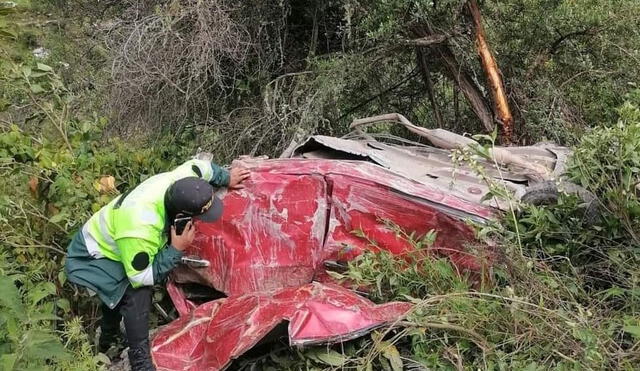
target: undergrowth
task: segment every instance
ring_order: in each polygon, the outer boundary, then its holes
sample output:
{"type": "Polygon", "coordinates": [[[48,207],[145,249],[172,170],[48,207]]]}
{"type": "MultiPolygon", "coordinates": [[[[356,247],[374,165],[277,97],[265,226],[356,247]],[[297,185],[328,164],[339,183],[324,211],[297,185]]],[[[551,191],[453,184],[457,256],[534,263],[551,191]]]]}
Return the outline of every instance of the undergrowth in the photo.
{"type": "Polygon", "coordinates": [[[35,58],[23,39],[29,35],[38,38],[30,28],[10,24],[12,32],[0,33],[0,82],[3,86],[0,104],[0,226],[0,367],[2,371],[51,369],[74,370],[97,370],[109,361],[104,356],[96,354],[91,338],[97,322],[97,302],[86,294],[68,285],[63,270],[66,246],[71,236],[90,215],[118,194],[139,183],[147,177],[168,169],[187,157],[189,148],[183,141],[189,140],[188,135],[167,137],[158,143],[133,143],[114,138],[106,139],[103,134],[107,120],[83,108],[86,98],[68,88],[61,77],[65,65],[55,61],[35,58]]]}
{"type": "MultiPolygon", "coordinates": [[[[352,262],[340,277],[366,289],[373,301],[408,300],[416,307],[391,327],[375,330],[371,335],[341,345],[294,350],[285,345],[264,356],[235,366],[268,370],[313,370],[324,369],[373,370],[430,369],[634,369],[640,362],[640,204],[638,200],[640,176],[640,92],[629,94],[626,104],[611,114],[598,109],[604,117],[617,116],[617,122],[603,124],[583,137],[569,165],[568,177],[597,196],[601,218],[596,224],[585,224],[579,199],[565,194],[555,206],[537,207],[519,205],[519,211],[505,214],[501,220],[478,228],[478,237],[491,240],[494,247],[493,268],[479,277],[461,275],[449,261],[433,253],[435,232],[419,237],[392,225],[386,226],[411,243],[413,250],[402,257],[383,252],[367,252],[352,262]]],[[[13,23],[0,18],[0,173],[0,366],[4,370],[34,370],[41,369],[94,370],[108,361],[95,355],[90,338],[97,321],[95,301],[67,285],[63,273],[64,253],[69,237],[89,216],[117,194],[185,158],[195,139],[188,127],[178,135],[157,136],[154,143],[121,140],[103,135],[107,120],[85,107],[100,107],[99,102],[89,102],[60,77],[68,72],[62,60],[34,58],[31,50],[40,45],[45,25],[25,25],[35,19],[36,23],[48,23],[41,14],[34,18],[26,15],[13,23]]],[[[319,73],[306,82],[307,73],[277,79],[268,87],[265,102],[275,120],[259,120],[269,130],[254,132],[255,121],[251,114],[244,125],[230,125],[238,120],[220,120],[225,125],[204,128],[220,138],[212,143],[220,146],[229,141],[227,156],[241,146],[253,153],[284,148],[299,122],[316,129],[325,127],[330,135],[346,128],[334,125],[357,113],[403,105],[387,104],[388,95],[404,99],[400,93],[381,87],[382,93],[353,105],[339,96],[369,86],[368,79],[354,75],[360,65],[371,64],[367,70],[380,70],[377,63],[347,61],[339,64],[316,57],[319,73]],[[317,94],[306,94],[297,84],[310,85],[317,94]],[[329,112],[335,123],[320,121],[329,112]],[[336,78],[336,65],[343,72],[336,78]],[[351,76],[351,88],[344,82],[351,76]]],[[[415,71],[404,70],[402,66],[391,70],[404,73],[400,84],[391,84],[394,89],[412,81],[415,71]]],[[[73,43],[59,49],[73,49],[73,43]]]]}
{"type": "Polygon", "coordinates": [[[30,102],[40,108],[37,125],[18,126],[12,125],[0,128],[0,175],[4,180],[0,185],[0,244],[2,248],[0,276],[2,283],[0,325],[0,336],[0,352],[5,370],[32,369],[55,366],[64,369],[95,369],[107,359],[96,358],[87,331],[95,328],[97,303],[67,284],[63,270],[66,246],[73,233],[96,211],[118,194],[138,184],[147,177],[170,168],[188,156],[179,139],[166,140],[160,145],[140,143],[138,147],[116,139],[107,141],[101,138],[105,120],[98,117],[80,118],[65,116],[74,97],[65,90],[63,84],[51,67],[42,63],[15,66],[12,83],[21,89],[30,102]]]}

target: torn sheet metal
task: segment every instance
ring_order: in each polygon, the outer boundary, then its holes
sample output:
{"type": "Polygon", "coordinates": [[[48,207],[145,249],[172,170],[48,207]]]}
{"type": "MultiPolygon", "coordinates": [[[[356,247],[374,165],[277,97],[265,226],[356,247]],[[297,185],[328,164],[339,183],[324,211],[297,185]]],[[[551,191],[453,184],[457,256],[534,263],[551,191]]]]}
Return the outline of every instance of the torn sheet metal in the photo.
{"type": "MultiPolygon", "coordinates": [[[[339,160],[357,160],[371,162],[403,176],[431,186],[475,203],[488,205],[507,212],[512,205],[507,202],[503,202],[487,197],[491,191],[485,179],[481,177],[467,164],[454,162],[451,157],[451,150],[412,143],[414,145],[404,145],[390,144],[379,141],[368,133],[346,139],[319,135],[312,136],[295,148],[291,155],[292,158],[319,158],[339,160]]],[[[545,169],[557,179],[564,171],[564,162],[569,152],[568,148],[547,144],[542,145],[515,147],[499,147],[500,151],[517,156],[527,162],[545,169]]],[[[509,168],[496,166],[494,162],[478,157],[477,162],[482,168],[485,175],[489,177],[494,183],[503,185],[518,198],[525,192],[530,180],[531,170],[513,166],[509,168]]],[[[452,142],[456,138],[471,140],[441,129],[431,130],[443,137],[449,137],[452,142]]],[[[452,145],[461,145],[465,143],[448,143],[452,145]]]]}
{"type": "Polygon", "coordinates": [[[402,317],[412,306],[408,303],[393,302],[382,305],[377,305],[340,286],[312,283],[301,286],[262,293],[253,293],[221,299],[203,304],[158,332],[152,343],[153,356],[158,370],[221,370],[234,359],[248,351],[280,324],[286,321],[290,344],[296,346],[330,343],[349,340],[361,336],[375,328],[391,323],[402,317]]]}
{"type": "Polygon", "coordinates": [[[411,305],[404,302],[377,306],[345,288],[335,285],[325,271],[325,261],[346,262],[368,249],[383,249],[399,255],[412,247],[387,226],[388,221],[420,236],[434,229],[438,236],[431,253],[449,257],[459,270],[477,272],[490,256],[480,257],[469,249],[476,240],[467,220],[483,221],[493,216],[495,211],[432,186],[415,181],[371,163],[356,161],[314,159],[285,159],[273,160],[253,159],[242,163],[252,171],[244,190],[220,193],[225,210],[220,220],[212,224],[197,223],[196,241],[186,252],[210,261],[209,267],[194,269],[182,266],[175,270],[168,291],[181,317],[158,333],[153,342],[153,356],[158,368],[168,370],[219,369],[246,351],[284,320],[289,321],[288,334],[291,344],[330,343],[360,336],[371,329],[399,318],[411,305]],[[228,298],[206,302],[190,300],[188,285],[193,283],[224,293],[228,298]]]}

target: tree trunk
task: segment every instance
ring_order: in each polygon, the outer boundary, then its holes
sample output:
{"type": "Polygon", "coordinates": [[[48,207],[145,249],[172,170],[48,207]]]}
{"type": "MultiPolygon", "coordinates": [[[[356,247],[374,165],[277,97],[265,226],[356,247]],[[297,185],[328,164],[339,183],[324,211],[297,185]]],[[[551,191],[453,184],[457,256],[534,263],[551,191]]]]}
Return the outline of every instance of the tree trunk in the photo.
{"type": "MultiPolygon", "coordinates": [[[[482,124],[487,132],[492,132],[494,128],[493,114],[491,110],[479,88],[467,72],[462,69],[455,56],[445,41],[441,43],[435,43],[430,48],[434,53],[444,67],[446,75],[453,80],[465,97],[471,109],[482,124]]],[[[412,33],[417,37],[423,39],[429,39],[434,33],[429,24],[425,24],[412,29],[412,33]]]]}
{"type": "Polygon", "coordinates": [[[452,89],[453,87],[453,95],[454,115],[454,122],[458,123],[459,119],[459,95],[457,85],[453,84],[452,89]]]}
{"type": "Polygon", "coordinates": [[[437,49],[441,57],[449,77],[454,80],[458,87],[465,97],[470,107],[481,122],[487,132],[492,132],[494,128],[493,114],[488,106],[484,97],[474,81],[467,72],[460,67],[453,53],[448,46],[442,46],[437,49]]]}
{"type": "Polygon", "coordinates": [[[443,123],[441,115],[435,99],[435,96],[433,88],[433,84],[431,79],[430,74],[428,63],[424,52],[421,47],[417,47],[416,52],[417,60],[419,69],[426,86],[429,99],[434,113],[435,119],[439,128],[443,128],[443,123]]]}
{"type": "Polygon", "coordinates": [[[476,0],[469,0],[467,4],[472,17],[475,31],[477,51],[481,60],[482,66],[485,72],[493,101],[496,120],[501,124],[503,141],[506,143],[511,143],[513,134],[513,117],[509,106],[502,79],[501,74],[494,56],[488,46],[479,8],[476,0]]]}

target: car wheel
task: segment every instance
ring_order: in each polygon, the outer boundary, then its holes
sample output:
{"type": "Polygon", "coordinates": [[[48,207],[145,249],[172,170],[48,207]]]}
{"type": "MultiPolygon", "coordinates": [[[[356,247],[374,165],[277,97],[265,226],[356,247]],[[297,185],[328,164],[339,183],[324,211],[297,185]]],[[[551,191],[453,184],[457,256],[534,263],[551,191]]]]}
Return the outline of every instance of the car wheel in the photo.
{"type": "Polygon", "coordinates": [[[561,181],[560,186],[553,181],[545,181],[530,185],[520,199],[522,202],[537,206],[544,206],[557,204],[561,192],[575,195],[581,200],[580,209],[582,213],[583,220],[586,225],[594,225],[599,221],[601,214],[599,208],[599,202],[596,196],[591,192],[576,184],[565,181],[561,181]]]}
{"type": "Polygon", "coordinates": [[[536,206],[553,205],[557,203],[559,197],[559,193],[557,185],[552,181],[543,181],[545,182],[536,183],[528,187],[523,195],[522,194],[521,200],[522,202],[536,206]]]}

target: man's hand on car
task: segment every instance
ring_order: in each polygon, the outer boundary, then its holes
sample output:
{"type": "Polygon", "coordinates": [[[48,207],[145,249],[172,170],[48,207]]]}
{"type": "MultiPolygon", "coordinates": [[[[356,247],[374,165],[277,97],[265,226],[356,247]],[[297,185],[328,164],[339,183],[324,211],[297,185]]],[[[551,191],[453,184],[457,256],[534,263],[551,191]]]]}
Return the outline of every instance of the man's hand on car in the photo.
{"type": "Polygon", "coordinates": [[[171,226],[171,245],[180,251],[183,251],[191,245],[195,237],[195,228],[191,220],[185,227],[181,235],[177,235],[175,226],[171,226]]]}
{"type": "Polygon", "coordinates": [[[229,186],[227,186],[231,189],[241,189],[245,187],[243,182],[250,177],[250,170],[240,167],[235,167],[230,170],[230,177],[229,186]]]}

